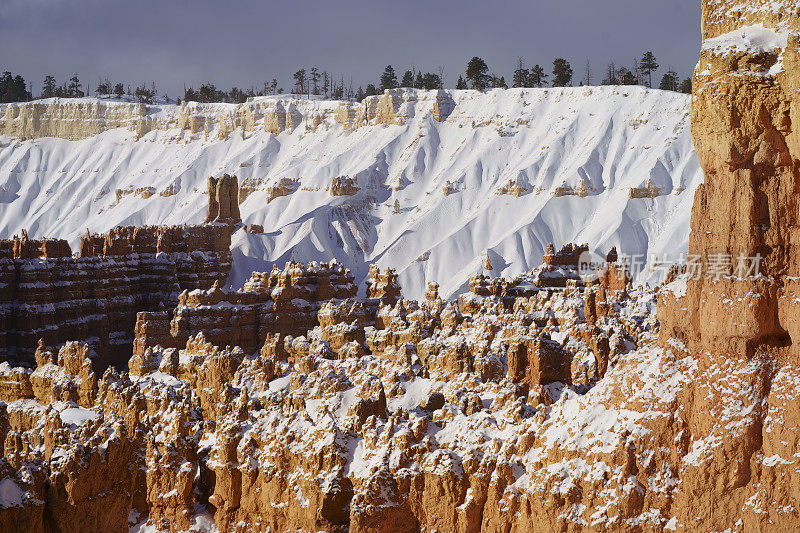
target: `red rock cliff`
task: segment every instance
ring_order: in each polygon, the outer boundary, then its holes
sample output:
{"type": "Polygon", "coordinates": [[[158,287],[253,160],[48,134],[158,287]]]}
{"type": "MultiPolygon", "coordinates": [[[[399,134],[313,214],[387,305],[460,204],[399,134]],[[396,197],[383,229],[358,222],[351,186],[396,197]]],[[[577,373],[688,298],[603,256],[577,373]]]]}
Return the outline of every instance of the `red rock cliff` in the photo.
{"type": "Polygon", "coordinates": [[[103,235],[87,235],[81,239],[80,253],[74,258],[66,241],[28,239],[27,235],[0,242],[0,356],[23,363],[31,363],[40,338],[53,347],[71,340],[86,340],[101,355],[96,365],[101,369],[111,363],[123,365],[130,356],[136,313],[141,310],[153,310],[176,304],[180,291],[210,287],[215,280],[227,278],[231,266],[230,231],[226,225],[139,227],[118,227],[103,235]]]}
{"type": "Polygon", "coordinates": [[[661,306],[662,338],[677,337],[687,341],[691,349],[751,355],[761,349],[789,348],[795,358],[800,348],[800,314],[793,300],[800,290],[800,137],[793,125],[800,120],[800,66],[798,33],[800,21],[796,3],[786,0],[765,1],[703,0],[703,46],[693,82],[692,129],[695,148],[705,173],[705,181],[697,190],[692,213],[688,273],[684,297],[665,292],[661,306]]]}

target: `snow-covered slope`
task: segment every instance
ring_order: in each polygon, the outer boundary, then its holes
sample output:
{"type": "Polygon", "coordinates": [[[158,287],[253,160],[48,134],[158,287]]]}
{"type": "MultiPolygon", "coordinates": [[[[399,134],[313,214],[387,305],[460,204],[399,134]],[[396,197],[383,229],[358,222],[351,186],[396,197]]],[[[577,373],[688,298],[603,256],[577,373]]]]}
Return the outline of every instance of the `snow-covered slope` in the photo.
{"type": "Polygon", "coordinates": [[[589,88],[492,90],[488,92],[399,90],[355,105],[284,97],[258,99],[242,106],[215,104],[199,112],[234,117],[254,107],[282,106],[287,112],[285,132],[269,133],[268,119],[251,112],[238,129],[233,120],[206,121],[218,130],[192,132],[174,121],[187,110],[165,104],[144,112],[159,118],[161,127],[140,135],[122,126],[76,141],[47,137],[26,141],[0,135],[0,239],[26,228],[31,236],[62,236],[75,245],[85,230],[104,231],[118,224],[200,223],[206,211],[206,177],[230,172],[256,188],[240,206],[244,222],[264,225],[264,234],[235,233],[233,284],[240,284],[249,272],[289,260],[339,260],[354,271],[358,282],[365,280],[369,262],[398,269],[405,296],[421,297],[426,281],[439,281],[442,296],[451,296],[463,287],[470,275],[483,271],[487,255],[494,269],[486,274],[510,276],[540,264],[547,243],[585,242],[603,254],[613,244],[627,254],[677,254],[686,249],[694,190],[703,178],[689,136],[689,96],[638,87],[597,87],[589,88]],[[330,196],[333,177],[354,176],[360,189],[354,196],[330,196]],[[296,191],[267,203],[267,188],[285,178],[297,180],[296,191]],[[517,185],[522,196],[496,193],[510,182],[517,185]],[[655,189],[637,191],[656,197],[631,198],[631,188],[644,188],[650,182],[655,189]],[[586,197],[567,193],[578,192],[584,184],[586,197]]]}

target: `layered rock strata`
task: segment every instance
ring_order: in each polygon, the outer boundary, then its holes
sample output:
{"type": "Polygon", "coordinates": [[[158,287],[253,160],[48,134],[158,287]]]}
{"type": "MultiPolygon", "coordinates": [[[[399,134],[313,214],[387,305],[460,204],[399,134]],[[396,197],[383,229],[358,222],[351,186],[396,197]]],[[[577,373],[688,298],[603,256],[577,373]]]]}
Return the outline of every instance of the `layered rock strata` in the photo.
{"type": "Polygon", "coordinates": [[[209,341],[218,345],[238,346],[250,354],[258,351],[270,334],[300,337],[317,324],[317,313],[325,302],[342,300],[354,297],[357,291],[352,275],[338,263],[308,264],[288,263],[281,271],[275,266],[271,272],[254,272],[241,290],[223,289],[218,284],[206,290],[185,291],[179,295],[177,307],[172,311],[140,312],[137,316],[135,330],[134,353],[141,355],[148,349],[156,346],[182,348],[191,336],[202,332],[209,341]]]}
{"type": "Polygon", "coordinates": [[[692,133],[697,154],[706,176],[697,191],[691,219],[689,279],[677,297],[663,298],[661,309],[664,336],[684,339],[692,350],[751,356],[761,350],[786,349],[797,359],[800,346],[800,323],[794,297],[798,290],[800,246],[798,192],[800,188],[800,139],[792,124],[800,120],[800,63],[798,59],[800,20],[794,3],[788,1],[740,2],[728,1],[703,1],[703,46],[694,79],[692,110],[692,133]]]}
{"type": "Polygon", "coordinates": [[[80,250],[74,257],[66,241],[28,239],[27,235],[0,242],[0,356],[17,362],[31,364],[40,338],[49,346],[56,346],[72,340],[85,340],[100,355],[98,363],[101,368],[109,364],[124,365],[131,353],[136,313],[141,310],[156,309],[174,305],[181,291],[209,287],[217,280],[226,280],[231,266],[229,226],[221,225],[206,226],[118,227],[105,234],[88,234],[81,239],[80,250]]]}
{"type": "Polygon", "coordinates": [[[675,439],[691,440],[673,507],[680,530],[791,531],[797,527],[800,492],[797,464],[800,448],[797,433],[800,416],[798,389],[800,372],[797,283],[799,273],[798,192],[800,185],[800,145],[797,134],[800,73],[800,18],[795,1],[765,1],[703,0],[703,46],[693,81],[692,136],[706,180],[698,187],[692,212],[689,252],[683,274],[660,290],[661,342],[667,352],[677,348],[678,365],[693,364],[695,381],[684,387],[676,402],[682,427],[671,428],[675,439]]]}
{"type": "Polygon", "coordinates": [[[447,91],[419,91],[392,88],[382,95],[367,97],[363,102],[314,100],[310,101],[292,96],[263,97],[253,98],[242,104],[205,104],[194,102],[185,102],[179,105],[164,104],[152,106],[146,104],[94,98],[76,99],[54,98],[20,103],[0,104],[0,134],[24,140],[45,137],[56,137],[73,140],[88,138],[115,128],[124,128],[134,133],[138,138],[154,131],[180,131],[181,135],[201,134],[208,140],[211,134],[221,139],[236,132],[249,132],[260,130],[276,134],[301,128],[305,131],[312,131],[327,123],[338,123],[351,130],[367,124],[404,124],[418,105],[424,105],[437,121],[445,121],[455,108],[455,103],[447,91]]]}

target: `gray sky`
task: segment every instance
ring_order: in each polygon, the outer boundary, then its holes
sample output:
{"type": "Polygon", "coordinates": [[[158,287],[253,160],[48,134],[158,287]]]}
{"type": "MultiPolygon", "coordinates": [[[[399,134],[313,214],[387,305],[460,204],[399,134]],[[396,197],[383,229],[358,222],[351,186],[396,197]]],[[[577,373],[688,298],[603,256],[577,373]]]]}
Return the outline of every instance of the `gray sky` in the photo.
{"type": "Polygon", "coordinates": [[[399,75],[409,67],[435,72],[438,65],[445,66],[445,85],[452,87],[471,56],[484,57],[491,71],[510,79],[519,55],[529,64],[540,63],[550,72],[554,56],[571,60],[577,82],[583,77],[587,58],[592,64],[594,83],[598,83],[609,60],[629,66],[646,50],[653,50],[661,65],[655,85],[670,64],[682,77],[688,76],[697,60],[699,45],[699,0],[497,0],[493,1],[411,0],[265,1],[243,0],[0,0],[0,70],[10,70],[33,82],[34,95],[39,94],[45,73],[54,75],[60,84],[75,71],[94,88],[101,76],[133,85],[156,80],[160,93],[181,96],[184,82],[196,87],[206,80],[221,88],[258,86],[274,77],[287,92],[292,87],[291,76],[298,68],[316,66],[352,81],[354,88],[377,80],[386,64],[392,64],[399,75]]]}

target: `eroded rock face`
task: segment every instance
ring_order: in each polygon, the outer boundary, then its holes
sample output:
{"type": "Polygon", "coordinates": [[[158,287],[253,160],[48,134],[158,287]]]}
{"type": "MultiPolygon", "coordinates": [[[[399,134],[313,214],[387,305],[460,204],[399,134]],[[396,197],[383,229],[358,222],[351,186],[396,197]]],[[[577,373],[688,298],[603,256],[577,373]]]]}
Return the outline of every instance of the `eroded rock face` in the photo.
{"type": "MultiPolygon", "coordinates": [[[[334,267],[289,265],[282,271],[255,273],[243,291],[210,290],[186,292],[176,312],[145,313],[136,329],[143,349],[130,362],[130,374],[108,370],[98,382],[89,370],[93,356],[83,344],[67,344],[57,355],[43,346],[36,352],[37,371],[0,364],[0,469],[4,498],[0,514],[2,527],[42,530],[46,519],[62,529],[125,529],[124,517],[165,530],[187,529],[200,513],[222,530],[437,531],[794,531],[799,520],[800,372],[792,319],[796,304],[793,214],[793,135],[781,110],[784,96],[792,119],[791,62],[797,42],[790,2],[704,2],[705,45],[696,77],[696,134],[708,176],[697,202],[691,251],[703,254],[765,248],[761,280],[721,275],[692,281],[683,276],[654,291],[612,284],[607,277],[592,285],[575,275],[578,247],[551,248],[546,265],[514,280],[476,276],[459,302],[443,302],[431,283],[424,302],[406,300],[394,289],[392,271],[375,270],[368,300],[362,300],[334,267]],[[739,49],[739,42],[783,44],[782,31],[788,31],[781,73],[774,50],[739,49]],[[656,293],[661,303],[661,334],[654,316],[656,293]],[[758,39],[746,40],[757,23],[758,39]],[[750,225],[765,213],[768,223],[750,225]]],[[[402,107],[393,95],[369,108],[375,120],[401,120],[402,107]]],[[[606,272],[617,262],[610,252],[606,272]]]]}
{"type": "Polygon", "coordinates": [[[332,179],[330,190],[331,196],[354,196],[360,189],[357,184],[357,180],[355,178],[348,176],[338,176],[333,178],[332,179]]]}
{"type": "Polygon", "coordinates": [[[207,290],[184,291],[179,297],[178,304],[173,312],[139,312],[135,329],[134,353],[141,355],[148,349],[156,346],[182,348],[191,336],[203,332],[207,340],[218,345],[240,346],[247,354],[260,350],[270,333],[300,337],[317,324],[317,313],[327,300],[342,300],[354,297],[357,289],[349,272],[339,263],[308,264],[288,263],[282,271],[276,267],[270,272],[254,272],[241,290],[222,289],[218,284],[207,290]]]}
{"type": "Polygon", "coordinates": [[[703,47],[695,75],[692,108],[692,131],[696,151],[705,172],[705,181],[697,190],[693,211],[689,253],[698,257],[700,279],[690,279],[677,298],[665,292],[661,314],[664,338],[675,336],[686,341],[691,349],[751,355],[762,349],[790,346],[795,358],[800,342],[796,307],[790,303],[800,269],[800,234],[797,229],[800,210],[798,203],[800,140],[791,123],[798,120],[800,72],[798,57],[800,20],[793,2],[779,0],[768,2],[740,2],[728,1],[703,1],[703,47]]]}
{"type": "Polygon", "coordinates": [[[366,124],[402,124],[421,106],[438,121],[446,120],[457,106],[447,91],[425,91],[394,89],[380,95],[367,97],[362,103],[346,101],[311,101],[291,95],[251,99],[241,104],[206,104],[194,102],[184,102],[179,106],[163,105],[149,106],[144,104],[92,98],[72,99],[53,98],[28,102],[0,104],[0,133],[23,140],[44,137],[56,137],[73,140],[84,139],[114,128],[124,128],[132,132],[137,139],[152,132],[180,131],[173,141],[180,142],[185,134],[202,134],[207,140],[211,134],[221,139],[231,134],[261,130],[276,134],[301,128],[305,131],[312,131],[324,124],[338,123],[351,130],[366,124]]]}
{"type": "Polygon", "coordinates": [[[675,403],[683,414],[671,430],[676,439],[689,439],[673,503],[678,525],[687,528],[789,531],[798,519],[797,507],[786,502],[800,499],[796,465],[798,442],[777,427],[786,425],[796,432],[798,416],[798,393],[786,386],[797,381],[800,343],[796,294],[800,246],[797,227],[800,147],[793,123],[798,119],[800,68],[798,61],[800,18],[795,1],[765,1],[703,0],[703,46],[693,82],[692,129],[695,147],[706,177],[696,192],[686,272],[660,290],[661,343],[669,349],[679,347],[677,364],[693,363],[694,382],[681,387],[675,403]]]}
{"type": "MultiPolygon", "coordinates": [[[[471,312],[441,301],[433,283],[424,302],[389,297],[396,282],[376,269],[376,278],[385,282],[380,296],[357,300],[351,279],[338,265],[291,265],[270,274],[254,273],[246,290],[233,294],[218,287],[182,294],[181,305],[197,314],[176,313],[173,325],[187,321],[193,333],[177,347],[148,345],[129,361],[130,374],[107,370],[99,381],[91,370],[94,355],[85,344],[69,343],[56,354],[42,345],[36,352],[36,371],[0,366],[0,425],[7,475],[20,490],[20,504],[0,512],[0,519],[35,529],[44,517],[52,517],[63,530],[71,520],[87,531],[105,526],[116,531],[144,519],[157,529],[176,531],[191,527],[199,509],[222,530],[253,531],[274,530],[379,531],[430,528],[451,531],[474,531],[534,523],[556,528],[567,524],[549,490],[523,484],[520,475],[563,460],[547,434],[550,414],[572,418],[579,395],[601,382],[597,360],[603,359],[615,372],[636,345],[654,340],[657,326],[648,311],[654,297],[642,291],[607,297],[609,311],[589,325],[582,315],[588,292],[581,288],[541,288],[524,297],[472,295],[471,312]],[[315,321],[299,335],[267,333],[261,346],[242,348],[256,332],[244,321],[255,293],[268,295],[254,317],[306,294],[309,307],[293,302],[294,313],[315,311],[315,321]],[[543,497],[550,498],[554,511],[529,508],[543,497]],[[521,505],[520,514],[499,511],[521,505]]],[[[625,505],[625,517],[638,517],[649,503],[639,499],[625,505]]],[[[546,487],[564,482],[560,469],[537,480],[546,487]]],[[[593,496],[573,491],[569,505],[590,505],[593,496]]],[[[286,323],[297,329],[305,318],[293,314],[286,323]]],[[[622,487],[626,472],[609,476],[622,487]]]]}
{"type": "Polygon", "coordinates": [[[124,365],[130,355],[136,312],[175,304],[181,291],[210,287],[215,280],[226,279],[231,268],[230,229],[226,226],[206,226],[134,227],[118,227],[105,234],[86,235],[81,240],[79,253],[75,257],[64,240],[29,240],[27,235],[0,242],[0,356],[22,363],[33,364],[35,351],[41,338],[49,346],[57,346],[71,340],[87,340],[103,362],[102,369],[109,364],[124,365]]]}
{"type": "Polygon", "coordinates": [[[237,177],[226,174],[218,178],[212,177],[208,177],[208,189],[209,201],[205,223],[216,222],[227,223],[232,224],[241,223],[241,218],[239,209],[240,197],[237,177]]]}

